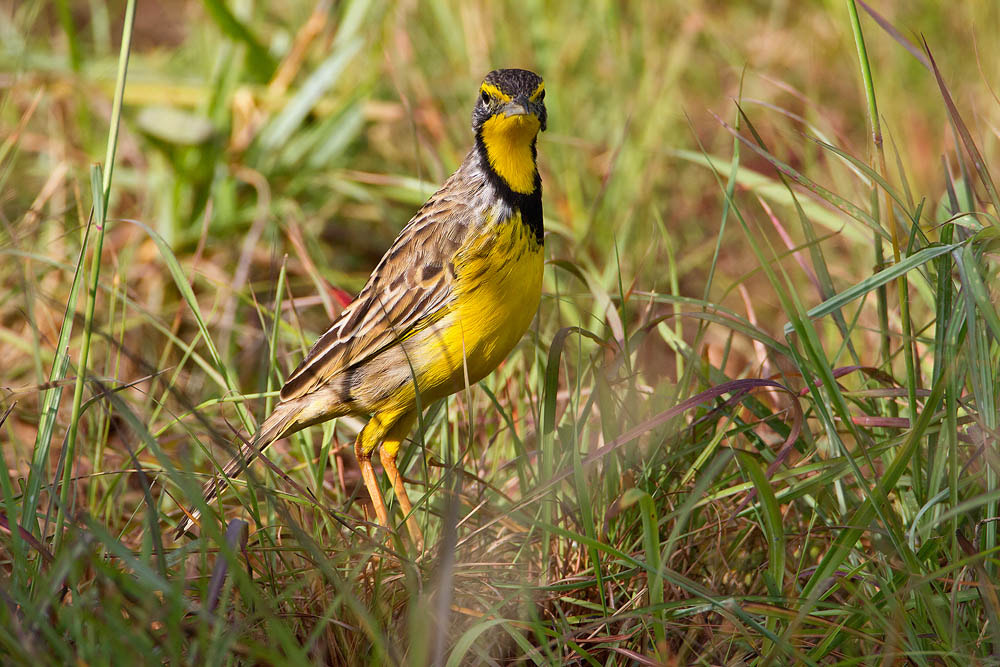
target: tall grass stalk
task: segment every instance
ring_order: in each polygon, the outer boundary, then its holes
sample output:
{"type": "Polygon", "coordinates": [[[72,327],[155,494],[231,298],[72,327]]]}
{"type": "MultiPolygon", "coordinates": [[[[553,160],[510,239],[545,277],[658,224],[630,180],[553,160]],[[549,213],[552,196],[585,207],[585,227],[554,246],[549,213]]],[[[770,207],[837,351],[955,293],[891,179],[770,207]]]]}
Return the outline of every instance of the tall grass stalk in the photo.
{"type": "Polygon", "coordinates": [[[94,213],[92,218],[96,233],[91,258],[90,281],[85,304],[85,314],[70,419],[63,456],[63,470],[55,528],[54,550],[58,551],[63,539],[65,516],[68,510],[72,486],[72,474],[76,461],[76,442],[80,424],[84,388],[88,375],[88,363],[101,273],[103,244],[107,225],[106,206],[109,201],[125,84],[131,47],[132,32],[135,15],[135,0],[130,0],[126,3],[118,70],[105,161],[105,168],[95,165],[91,178],[94,213]]]}
{"type": "MultiPolygon", "coordinates": [[[[872,140],[876,155],[878,172],[884,180],[889,181],[884,145],[873,77],[855,0],[846,0],[868,106],[872,140]]],[[[917,406],[917,388],[919,384],[916,374],[912,321],[910,315],[909,286],[906,274],[900,274],[897,280],[897,294],[899,302],[899,316],[902,327],[901,342],[905,365],[906,387],[908,391],[908,413],[912,420],[917,406]]],[[[902,255],[899,227],[893,206],[886,191],[873,186],[873,198],[879,202],[879,218],[883,220],[891,233],[893,256],[893,261],[898,264],[902,255]]],[[[914,491],[920,501],[926,500],[923,485],[924,473],[914,475],[914,491]]],[[[922,448],[917,448],[914,468],[923,469],[922,448]]],[[[880,254],[876,256],[876,263],[881,264],[882,259],[880,254]]],[[[888,318],[884,324],[888,332],[888,318]]],[[[885,362],[890,362],[890,357],[884,357],[885,362]]],[[[876,253],[880,243],[876,240],[876,253]]]]}

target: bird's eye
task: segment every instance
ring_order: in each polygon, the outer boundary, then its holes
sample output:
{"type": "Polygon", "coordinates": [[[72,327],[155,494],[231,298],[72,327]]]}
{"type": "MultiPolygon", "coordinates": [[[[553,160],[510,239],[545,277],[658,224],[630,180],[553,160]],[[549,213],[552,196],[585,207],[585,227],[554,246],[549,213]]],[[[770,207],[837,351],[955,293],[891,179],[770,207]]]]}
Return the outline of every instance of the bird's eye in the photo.
{"type": "Polygon", "coordinates": [[[540,102],[544,101],[545,97],[545,92],[544,90],[539,94],[538,101],[540,102]]]}
{"type": "Polygon", "coordinates": [[[481,95],[481,101],[485,104],[489,103],[491,98],[490,94],[488,92],[484,91],[483,91],[481,95]]]}

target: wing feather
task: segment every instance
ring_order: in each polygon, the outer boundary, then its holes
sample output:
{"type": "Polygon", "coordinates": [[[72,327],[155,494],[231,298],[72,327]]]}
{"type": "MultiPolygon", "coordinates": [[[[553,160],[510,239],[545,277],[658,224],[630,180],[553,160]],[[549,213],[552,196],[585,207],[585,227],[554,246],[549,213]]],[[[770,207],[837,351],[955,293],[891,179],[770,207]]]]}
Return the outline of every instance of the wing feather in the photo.
{"type": "Polygon", "coordinates": [[[452,261],[475,219],[473,210],[453,197],[443,196],[447,189],[447,184],[421,208],[392,244],[355,300],[345,308],[329,328],[317,341],[295,371],[290,375],[281,391],[281,400],[286,401],[308,394],[352,366],[363,363],[404,339],[427,322],[432,321],[447,307],[454,295],[454,270],[452,261]]]}

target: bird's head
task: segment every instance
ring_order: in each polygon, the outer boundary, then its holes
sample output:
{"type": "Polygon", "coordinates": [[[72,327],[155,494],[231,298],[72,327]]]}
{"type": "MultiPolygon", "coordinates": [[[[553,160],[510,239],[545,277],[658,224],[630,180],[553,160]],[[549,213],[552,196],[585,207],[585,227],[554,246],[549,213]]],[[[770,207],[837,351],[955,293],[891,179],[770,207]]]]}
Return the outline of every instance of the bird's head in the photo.
{"type": "Polygon", "coordinates": [[[545,89],[543,80],[535,73],[520,69],[498,69],[489,73],[482,82],[473,114],[473,126],[480,149],[484,151],[490,166],[515,192],[526,194],[534,191],[536,178],[535,159],[535,142],[538,132],[546,129],[547,114],[544,102],[545,89]]]}
{"type": "Polygon", "coordinates": [[[473,129],[478,132],[488,124],[495,125],[499,129],[532,128],[531,136],[545,130],[547,115],[544,103],[545,93],[544,83],[541,77],[531,71],[519,69],[498,69],[487,74],[480,87],[478,99],[473,115],[473,129]]]}

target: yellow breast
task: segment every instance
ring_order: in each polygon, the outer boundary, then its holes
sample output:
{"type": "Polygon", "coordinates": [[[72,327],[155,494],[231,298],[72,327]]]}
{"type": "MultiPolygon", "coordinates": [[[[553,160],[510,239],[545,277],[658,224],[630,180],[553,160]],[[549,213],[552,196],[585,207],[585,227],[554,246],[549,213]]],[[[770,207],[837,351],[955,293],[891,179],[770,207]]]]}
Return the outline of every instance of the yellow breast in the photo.
{"type": "Polygon", "coordinates": [[[527,330],[537,310],[540,298],[543,268],[543,252],[533,233],[522,223],[519,214],[510,219],[490,225],[478,236],[467,242],[456,258],[456,299],[452,308],[424,345],[426,363],[421,370],[421,388],[433,398],[461,390],[465,385],[477,382],[495,369],[506,357],[527,330]]]}

